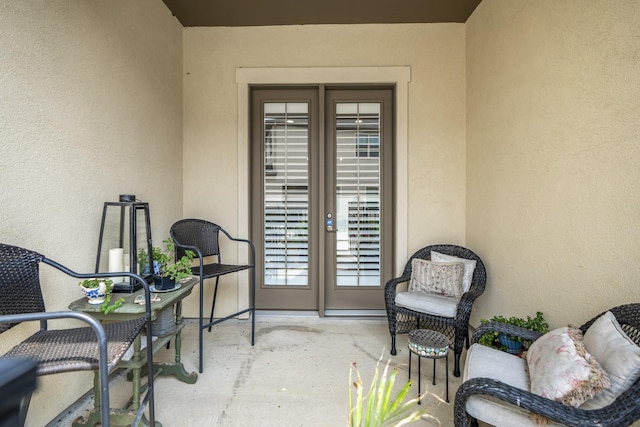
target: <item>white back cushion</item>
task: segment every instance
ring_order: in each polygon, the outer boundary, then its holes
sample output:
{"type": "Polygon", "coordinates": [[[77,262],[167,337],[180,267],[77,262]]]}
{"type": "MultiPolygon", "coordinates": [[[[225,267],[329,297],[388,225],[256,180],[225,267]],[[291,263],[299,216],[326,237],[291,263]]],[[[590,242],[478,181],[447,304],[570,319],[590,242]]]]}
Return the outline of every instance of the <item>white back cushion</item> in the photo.
{"type": "Polygon", "coordinates": [[[612,312],[607,312],[596,320],[586,332],[584,336],[584,344],[586,348],[599,362],[608,375],[612,386],[580,405],[580,409],[597,409],[606,406],[612,402],[640,378],[640,347],[633,342],[624,332],[612,312]]]}

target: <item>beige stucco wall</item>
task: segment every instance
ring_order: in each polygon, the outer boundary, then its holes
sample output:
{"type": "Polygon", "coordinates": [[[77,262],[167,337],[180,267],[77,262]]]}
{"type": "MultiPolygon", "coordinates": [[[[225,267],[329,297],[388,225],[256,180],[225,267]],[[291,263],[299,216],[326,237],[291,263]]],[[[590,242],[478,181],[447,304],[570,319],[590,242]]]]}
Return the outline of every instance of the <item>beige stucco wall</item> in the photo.
{"type": "MultiPolygon", "coordinates": [[[[117,201],[118,194],[131,193],[150,203],[152,228],[155,240],[167,235],[168,226],[182,215],[182,28],[160,0],[127,1],[19,1],[2,1],[0,14],[0,241],[36,250],[79,271],[93,271],[103,201],[117,201]]],[[[88,390],[94,378],[90,372],[41,377],[39,388],[32,401],[27,424],[41,427],[88,390]]],[[[43,267],[45,299],[49,310],[61,310],[81,295],[76,282],[43,267]]],[[[0,353],[26,334],[25,328],[5,333],[0,340],[0,353]]]]}
{"type": "Polygon", "coordinates": [[[572,0],[483,0],[466,24],[467,80],[467,244],[481,254],[488,267],[489,282],[485,293],[477,303],[474,319],[500,314],[523,316],[542,310],[553,327],[571,322],[578,325],[611,306],[640,300],[640,77],[640,3],[635,0],[598,1],[572,0]]]}
{"type": "MultiPolygon", "coordinates": [[[[579,323],[612,305],[638,300],[640,208],[639,107],[640,7],[636,1],[484,0],[466,24],[435,24],[182,29],[160,0],[93,2],[24,2],[15,0],[0,5],[0,241],[35,249],[78,270],[92,270],[102,203],[129,192],[150,203],[154,241],[163,240],[171,223],[184,215],[214,220],[234,232],[244,227],[239,222],[247,213],[239,211],[244,165],[239,164],[237,68],[242,67],[357,67],[408,66],[411,70],[405,119],[408,123],[406,169],[394,171],[408,183],[406,252],[434,242],[462,243],[477,251],[488,265],[488,289],[476,305],[473,321],[496,314],[527,315],[541,309],[552,324],[579,323]]],[[[28,425],[43,425],[88,389],[91,374],[67,374],[44,378],[33,400],[28,425]]],[[[79,295],[75,283],[45,270],[45,298],[50,309],[60,310],[79,295]]],[[[2,335],[0,353],[27,333],[23,328],[2,335]]],[[[227,311],[238,305],[233,286],[220,296],[227,311]]],[[[196,315],[195,297],[186,303],[186,315],[196,315]]]]}
{"type": "MultiPolygon", "coordinates": [[[[184,36],[185,108],[185,176],[184,212],[187,217],[202,217],[216,222],[234,233],[246,227],[238,219],[246,217],[246,212],[239,212],[239,199],[245,190],[237,174],[248,166],[239,163],[239,145],[248,141],[238,141],[238,88],[236,81],[236,68],[296,67],[300,68],[409,66],[411,75],[408,90],[408,104],[405,112],[408,128],[406,157],[399,162],[408,166],[395,169],[397,176],[404,175],[409,199],[407,213],[401,220],[409,231],[403,244],[409,253],[430,242],[464,243],[465,199],[465,84],[464,24],[409,24],[405,25],[332,25],[220,28],[186,28],[184,36]]],[[[221,289],[221,307],[234,308],[238,305],[233,276],[229,276],[230,285],[221,289]]],[[[195,298],[186,304],[187,313],[196,314],[195,298]]],[[[327,80],[314,83],[333,83],[327,80]]]]}

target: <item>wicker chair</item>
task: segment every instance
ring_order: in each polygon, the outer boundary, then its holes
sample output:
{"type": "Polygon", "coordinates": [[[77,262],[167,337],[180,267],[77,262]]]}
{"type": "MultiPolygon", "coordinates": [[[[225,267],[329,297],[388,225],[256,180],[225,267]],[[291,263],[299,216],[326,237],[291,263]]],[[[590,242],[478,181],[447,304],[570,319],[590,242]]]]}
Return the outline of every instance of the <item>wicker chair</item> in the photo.
{"type": "Polygon", "coordinates": [[[468,326],[474,300],[483,293],[486,285],[486,271],[482,260],[472,251],[463,247],[453,245],[441,244],[424,247],[413,254],[406,264],[402,276],[388,281],[385,286],[385,299],[389,328],[391,336],[391,354],[396,356],[396,335],[409,332],[412,330],[422,328],[435,330],[445,334],[453,344],[454,354],[454,375],[460,377],[460,357],[466,340],[468,348],[469,340],[468,326]],[[432,313],[419,311],[396,304],[397,286],[410,280],[412,271],[412,262],[413,258],[424,259],[430,259],[432,250],[443,254],[467,259],[476,260],[476,266],[474,271],[471,285],[468,291],[464,293],[457,303],[457,309],[455,315],[450,317],[432,313]]]}
{"type": "Polygon", "coordinates": [[[228,232],[218,225],[208,221],[199,219],[183,219],[173,224],[170,229],[170,235],[176,245],[176,256],[180,257],[187,249],[195,252],[198,258],[198,268],[192,272],[200,277],[199,308],[199,372],[203,373],[203,329],[208,328],[210,332],[213,325],[214,325],[245,313],[251,313],[251,345],[255,344],[255,249],[252,241],[232,237],[228,232]],[[220,319],[213,320],[214,311],[220,276],[237,272],[249,270],[250,301],[249,307],[220,319]],[[228,239],[239,244],[246,244],[249,251],[250,263],[237,265],[233,264],[222,264],[219,241],[221,231],[228,239]],[[216,278],[210,314],[208,323],[204,323],[204,279],[216,278]],[[205,262],[206,257],[214,257],[215,262],[205,262]]]}
{"type": "MultiPolygon", "coordinates": [[[[472,419],[467,412],[469,399],[481,399],[485,402],[500,402],[515,411],[525,410],[548,419],[553,426],[562,425],[580,427],[588,426],[619,427],[630,425],[640,418],[640,378],[608,406],[597,409],[582,409],[563,404],[532,393],[499,380],[482,377],[475,377],[464,381],[457,391],[454,406],[455,427],[460,427],[478,424],[476,419],[472,419]]],[[[640,304],[628,304],[609,309],[627,336],[640,346],[640,304]]],[[[496,331],[534,341],[542,334],[514,326],[496,322],[492,322],[480,326],[472,336],[473,347],[480,346],[477,342],[485,332],[496,331]]],[[[527,418],[517,420],[517,425],[537,425],[530,415],[523,412],[527,418]]],[[[583,333],[604,313],[603,312],[580,327],[583,333]]],[[[505,370],[505,364],[498,366],[493,365],[487,369],[494,371],[505,370]]],[[[516,425],[512,421],[507,425],[516,425]]],[[[617,351],[613,347],[612,352],[617,351]]]]}
{"type": "MultiPolygon", "coordinates": [[[[151,343],[151,314],[150,294],[146,282],[139,276],[131,273],[79,274],[33,251],[0,243],[0,334],[23,322],[40,321],[40,329],[0,357],[16,359],[28,358],[37,361],[37,375],[44,375],[75,371],[90,370],[99,370],[101,420],[102,426],[110,426],[110,416],[108,376],[141,331],[147,324],[147,340],[151,343]],[[145,290],[147,312],[145,317],[103,325],[93,317],[85,313],[70,311],[46,312],[39,276],[40,263],[48,265],[70,276],[77,278],[128,276],[140,282],[145,290]],[[48,320],[75,318],[85,323],[87,327],[52,330],[47,329],[48,320]]],[[[155,423],[153,375],[148,375],[147,394],[135,419],[139,421],[148,402],[151,426],[155,423]]],[[[20,411],[20,425],[24,424],[30,400],[29,394],[23,400],[20,411]]],[[[153,359],[152,346],[147,346],[147,372],[153,372],[153,359]]]]}

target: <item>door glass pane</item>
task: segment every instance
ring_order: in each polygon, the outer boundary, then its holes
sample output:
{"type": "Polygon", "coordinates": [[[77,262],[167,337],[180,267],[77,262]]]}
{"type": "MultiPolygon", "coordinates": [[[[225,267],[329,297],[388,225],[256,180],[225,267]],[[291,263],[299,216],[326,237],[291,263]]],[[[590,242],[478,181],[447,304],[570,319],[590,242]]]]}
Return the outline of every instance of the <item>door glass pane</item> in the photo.
{"type": "Polygon", "coordinates": [[[308,156],[309,140],[309,107],[307,103],[294,102],[264,103],[263,127],[264,181],[263,195],[264,199],[264,216],[263,220],[264,240],[264,286],[308,286],[308,259],[309,249],[308,242],[309,196],[308,192],[309,178],[308,156]]]}
{"type": "Polygon", "coordinates": [[[380,199],[381,195],[380,168],[380,142],[381,128],[380,124],[381,104],[374,102],[353,103],[336,103],[336,229],[336,285],[346,287],[380,286],[380,199]]]}

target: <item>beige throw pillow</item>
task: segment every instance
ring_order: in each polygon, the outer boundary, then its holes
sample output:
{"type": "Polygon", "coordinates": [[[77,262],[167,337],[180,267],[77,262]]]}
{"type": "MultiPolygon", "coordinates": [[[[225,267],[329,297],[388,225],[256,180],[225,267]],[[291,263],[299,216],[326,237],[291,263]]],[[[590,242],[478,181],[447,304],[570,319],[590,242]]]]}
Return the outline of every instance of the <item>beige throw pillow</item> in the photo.
{"type": "Polygon", "coordinates": [[[414,258],[412,261],[412,273],[409,285],[409,291],[421,291],[437,295],[453,297],[460,297],[463,293],[464,264],[461,262],[436,262],[414,258]]]}
{"type": "Polygon", "coordinates": [[[464,264],[463,291],[466,292],[470,289],[473,277],[477,262],[476,260],[466,259],[440,253],[436,251],[431,251],[431,261],[438,262],[463,262],[464,264]]]}

